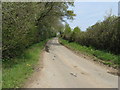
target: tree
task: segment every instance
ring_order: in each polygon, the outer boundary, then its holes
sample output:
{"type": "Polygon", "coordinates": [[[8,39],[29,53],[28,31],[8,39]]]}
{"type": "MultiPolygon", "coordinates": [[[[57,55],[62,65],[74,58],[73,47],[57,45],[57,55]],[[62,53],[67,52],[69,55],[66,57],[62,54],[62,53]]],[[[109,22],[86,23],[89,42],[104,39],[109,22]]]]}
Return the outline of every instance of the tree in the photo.
{"type": "Polygon", "coordinates": [[[64,21],[64,18],[72,19],[74,15],[74,13],[69,11],[68,10],[69,5],[73,6],[73,3],[65,2],[33,2],[35,3],[27,2],[22,3],[16,2],[5,2],[3,3],[2,4],[2,16],[3,24],[2,33],[3,38],[2,43],[3,58],[13,58],[20,54],[28,47],[33,44],[41,41],[56,35],[56,34],[58,31],[57,27],[59,27],[59,29],[62,25],[61,22],[64,21]]]}
{"type": "Polygon", "coordinates": [[[69,25],[67,23],[65,26],[64,36],[63,34],[64,39],[69,40],[70,42],[71,33],[71,29],[69,25]]]}
{"type": "Polygon", "coordinates": [[[79,27],[75,27],[74,30],[73,30],[71,35],[72,41],[78,42],[79,36],[81,31],[79,27]]]}

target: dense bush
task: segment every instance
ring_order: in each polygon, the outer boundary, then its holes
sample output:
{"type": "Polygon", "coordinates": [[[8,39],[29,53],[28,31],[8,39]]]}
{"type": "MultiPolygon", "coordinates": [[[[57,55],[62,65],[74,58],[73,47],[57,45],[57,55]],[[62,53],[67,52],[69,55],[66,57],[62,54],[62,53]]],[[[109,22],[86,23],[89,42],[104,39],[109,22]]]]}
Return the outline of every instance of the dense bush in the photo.
{"type": "Polygon", "coordinates": [[[120,30],[119,32],[120,28],[120,18],[119,18],[116,16],[111,16],[107,17],[104,21],[100,22],[98,22],[94,25],[86,29],[88,30],[84,31],[79,31],[81,30],[77,27],[72,31],[71,32],[71,36],[67,37],[67,33],[66,32],[70,31],[70,26],[68,30],[67,27],[64,32],[64,36],[63,38],[68,40],[71,41],[71,40],[81,44],[81,45],[85,45],[89,47],[90,45],[90,47],[94,47],[95,49],[99,49],[103,50],[117,54],[120,54],[120,30]]]}
{"type": "Polygon", "coordinates": [[[72,19],[74,15],[72,11],[69,11],[67,10],[69,5],[73,6],[73,3],[55,2],[6,2],[2,3],[2,21],[3,25],[2,30],[2,41],[3,47],[2,45],[3,58],[11,58],[15,57],[20,54],[28,47],[33,44],[41,41],[56,35],[57,29],[57,28],[59,29],[62,25],[61,21],[63,20],[63,17],[67,17],[68,19],[72,19]]]}
{"type": "Polygon", "coordinates": [[[70,40],[72,31],[71,30],[70,26],[67,24],[65,26],[64,35],[63,33],[63,38],[67,39],[65,40],[70,40]]]}

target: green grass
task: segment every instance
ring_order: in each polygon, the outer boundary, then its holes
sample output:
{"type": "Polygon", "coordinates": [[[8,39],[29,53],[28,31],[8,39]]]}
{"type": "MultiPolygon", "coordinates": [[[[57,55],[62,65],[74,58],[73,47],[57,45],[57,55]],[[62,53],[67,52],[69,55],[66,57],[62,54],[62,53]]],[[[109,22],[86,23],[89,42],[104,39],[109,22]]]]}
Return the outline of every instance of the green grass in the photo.
{"type": "Polygon", "coordinates": [[[96,57],[97,59],[98,61],[98,59],[105,64],[111,66],[116,67],[120,66],[120,56],[118,55],[116,55],[103,51],[93,49],[95,48],[83,46],[77,43],[73,42],[68,42],[67,40],[59,39],[60,43],[61,43],[69,48],[82,53],[88,55],[96,57]]]}
{"type": "Polygon", "coordinates": [[[2,88],[17,88],[22,86],[27,78],[31,75],[34,70],[34,69],[38,62],[40,57],[40,54],[42,51],[46,42],[48,41],[46,40],[47,41],[43,41],[37,44],[35,44],[26,50],[25,51],[22,55],[16,58],[11,60],[3,61],[3,66],[2,81],[3,79],[2,84],[2,88]]]}

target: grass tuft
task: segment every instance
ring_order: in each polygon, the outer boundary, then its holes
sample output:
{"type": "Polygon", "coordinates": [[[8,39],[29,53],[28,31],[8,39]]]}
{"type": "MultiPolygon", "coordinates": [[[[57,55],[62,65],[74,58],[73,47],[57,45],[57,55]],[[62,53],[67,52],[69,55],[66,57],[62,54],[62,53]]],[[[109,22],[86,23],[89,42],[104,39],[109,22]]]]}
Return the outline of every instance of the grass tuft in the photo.
{"type": "Polygon", "coordinates": [[[30,47],[29,49],[25,50],[25,52],[20,56],[16,58],[9,60],[7,60],[3,61],[3,73],[2,77],[3,75],[2,80],[3,80],[2,83],[2,88],[18,88],[22,86],[24,81],[31,75],[40,57],[40,54],[42,51],[46,42],[48,41],[46,40],[47,41],[43,41],[30,47]]]}
{"type": "Polygon", "coordinates": [[[76,51],[81,52],[84,54],[86,54],[94,56],[99,59],[103,61],[103,64],[111,66],[115,67],[113,66],[117,67],[120,66],[120,55],[115,55],[111,53],[105,52],[106,51],[95,50],[94,48],[80,45],[80,44],[74,42],[70,42],[66,40],[60,38],[59,40],[61,44],[62,44],[76,51]]]}

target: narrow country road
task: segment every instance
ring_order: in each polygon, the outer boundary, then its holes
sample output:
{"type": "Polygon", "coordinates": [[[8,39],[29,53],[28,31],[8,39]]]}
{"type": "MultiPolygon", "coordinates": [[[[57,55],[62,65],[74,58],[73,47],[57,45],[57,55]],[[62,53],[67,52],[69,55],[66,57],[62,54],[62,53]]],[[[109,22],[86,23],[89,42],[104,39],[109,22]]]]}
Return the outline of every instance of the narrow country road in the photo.
{"type": "Polygon", "coordinates": [[[40,70],[36,71],[34,75],[32,77],[27,83],[25,86],[25,88],[117,88],[118,86],[118,76],[117,76],[107,73],[107,69],[106,69],[103,67],[92,62],[90,61],[92,60],[86,60],[86,58],[81,57],[72,52],[72,51],[61,45],[59,43],[57,37],[50,41],[52,42],[48,42],[48,44],[50,48],[49,53],[48,52],[44,52],[43,57],[43,61],[42,59],[43,64],[43,68],[40,70]]]}

